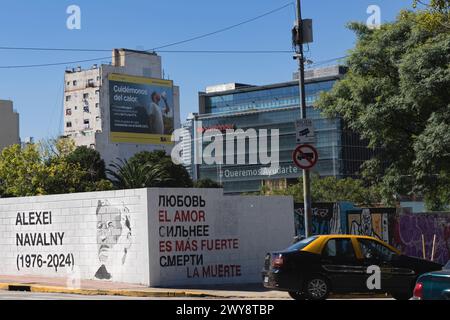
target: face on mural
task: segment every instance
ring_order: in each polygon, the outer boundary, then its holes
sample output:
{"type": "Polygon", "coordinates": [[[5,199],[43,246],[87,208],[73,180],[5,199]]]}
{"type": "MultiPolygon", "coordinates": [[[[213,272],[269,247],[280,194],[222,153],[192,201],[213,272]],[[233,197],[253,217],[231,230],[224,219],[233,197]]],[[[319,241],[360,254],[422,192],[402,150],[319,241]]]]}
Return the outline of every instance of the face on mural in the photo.
{"type": "Polygon", "coordinates": [[[361,219],[361,228],[364,235],[371,235],[372,231],[372,217],[369,209],[364,209],[362,210],[361,219]]]}
{"type": "Polygon", "coordinates": [[[117,243],[122,233],[121,213],[119,209],[114,207],[102,207],[97,213],[97,235],[98,255],[99,259],[103,264],[107,261],[110,256],[110,252],[117,243]]]}

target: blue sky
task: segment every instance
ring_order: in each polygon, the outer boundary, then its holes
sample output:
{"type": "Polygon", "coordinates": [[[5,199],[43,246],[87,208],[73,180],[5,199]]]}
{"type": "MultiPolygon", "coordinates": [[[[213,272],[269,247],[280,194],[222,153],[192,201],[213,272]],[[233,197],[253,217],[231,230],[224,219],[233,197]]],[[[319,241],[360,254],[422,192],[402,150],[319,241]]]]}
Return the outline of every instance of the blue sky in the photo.
{"type": "MultiPolygon", "coordinates": [[[[20,0],[8,1],[2,0],[0,14],[0,46],[23,47],[42,47],[107,49],[124,47],[132,49],[148,49],[220,29],[257,16],[287,4],[290,0],[126,0],[68,0],[20,0]],[[80,6],[82,14],[82,30],[68,30],[66,26],[66,8],[73,3],[80,6]]],[[[219,83],[238,82],[253,84],[266,84],[290,80],[297,66],[290,54],[241,55],[229,54],[225,55],[168,53],[161,53],[165,74],[179,86],[181,91],[181,121],[185,119],[188,113],[198,111],[198,92],[204,90],[206,86],[219,83]]],[[[65,65],[44,68],[22,69],[0,69],[0,99],[12,99],[20,114],[22,139],[31,135],[37,139],[57,136],[62,131],[62,109],[63,81],[65,65]]],[[[380,5],[383,22],[392,21],[401,9],[411,6],[412,0],[303,0],[303,16],[314,20],[314,43],[309,46],[307,57],[316,62],[343,56],[353,46],[355,38],[344,26],[348,21],[366,21],[369,16],[366,12],[368,5],[380,5]]],[[[291,50],[291,30],[295,17],[294,5],[246,25],[214,36],[169,48],[173,50],[291,50]]],[[[109,62],[110,53],[74,52],[44,52],[0,50],[0,66],[62,62],[104,57],[96,63],[109,62]]],[[[80,64],[87,68],[95,62],[80,64]]],[[[67,63],[67,67],[76,67],[67,63]]]]}

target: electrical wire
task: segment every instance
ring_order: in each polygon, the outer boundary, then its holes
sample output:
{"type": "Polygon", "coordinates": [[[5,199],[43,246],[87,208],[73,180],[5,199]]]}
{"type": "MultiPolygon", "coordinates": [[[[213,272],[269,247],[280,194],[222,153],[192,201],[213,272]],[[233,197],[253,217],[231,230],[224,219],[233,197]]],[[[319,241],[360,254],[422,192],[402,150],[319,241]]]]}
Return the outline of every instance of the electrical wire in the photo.
{"type": "MultiPolygon", "coordinates": [[[[252,22],[277,12],[294,5],[293,1],[260,15],[233,25],[200,35],[183,40],[166,44],[149,50],[145,50],[145,52],[154,52],[157,50],[190,42],[212,36],[238,27],[252,22]]],[[[0,69],[11,69],[30,68],[47,67],[73,64],[90,62],[108,59],[111,57],[102,57],[72,61],[38,64],[0,66],[0,69]]],[[[13,47],[1,46],[0,50],[48,51],[60,51],[83,52],[103,52],[110,51],[112,50],[100,49],[67,48],[69,49],[61,48],[47,48],[25,47],[13,47]]],[[[129,55],[136,54],[136,52],[129,52],[124,55],[129,55]]],[[[269,53],[260,51],[259,53],[269,53]]],[[[229,53],[238,53],[237,51],[229,53]]],[[[251,52],[255,54],[259,52],[251,52]]],[[[226,53],[225,51],[220,53],[226,53]]]]}
{"type": "MultiPolygon", "coordinates": [[[[158,53],[182,53],[205,54],[291,54],[296,52],[290,50],[251,50],[247,51],[243,50],[162,50],[158,53]]],[[[42,67],[63,65],[79,63],[97,61],[101,59],[95,58],[91,59],[73,61],[69,62],[53,63],[46,64],[24,65],[0,66],[0,69],[8,69],[27,68],[42,67]]],[[[348,56],[343,56],[335,58],[316,62],[314,62],[308,65],[307,68],[311,68],[315,67],[336,61],[341,60],[348,58],[348,56]]]]}
{"type": "Polygon", "coordinates": [[[217,54],[281,54],[279,53],[291,54],[295,53],[294,51],[290,50],[162,50],[158,50],[157,53],[196,53],[217,54]]]}
{"type": "Polygon", "coordinates": [[[224,28],[208,33],[198,36],[194,37],[184,40],[168,44],[154,48],[151,50],[153,51],[173,46],[193,41],[214,35],[220,33],[227,31],[252,22],[272,14],[282,10],[287,7],[295,5],[293,4],[295,3],[291,2],[256,17],[246,20],[240,23],[235,24],[231,26],[224,28]]]}
{"type": "MultiPolygon", "coordinates": [[[[220,50],[194,50],[190,51],[186,50],[175,50],[171,51],[167,50],[165,51],[157,51],[160,53],[184,53],[207,54],[288,54],[288,53],[292,55],[293,51],[287,50],[264,50],[256,51],[220,50]]],[[[0,69],[17,69],[32,68],[45,67],[67,65],[82,63],[91,62],[102,60],[109,58],[110,57],[104,57],[102,58],[97,58],[80,60],[60,62],[54,63],[40,64],[22,65],[18,65],[0,66],[0,69]]]]}

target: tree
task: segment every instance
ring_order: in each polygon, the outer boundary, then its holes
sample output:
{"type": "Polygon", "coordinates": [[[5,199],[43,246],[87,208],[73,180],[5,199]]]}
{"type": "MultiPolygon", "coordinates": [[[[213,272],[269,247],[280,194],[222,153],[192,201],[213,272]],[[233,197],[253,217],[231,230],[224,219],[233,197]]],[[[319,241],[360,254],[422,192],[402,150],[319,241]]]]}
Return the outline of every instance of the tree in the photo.
{"type": "MultiPolygon", "coordinates": [[[[317,175],[313,175],[311,179],[311,198],[313,202],[329,202],[348,201],[361,206],[374,206],[380,204],[381,200],[381,197],[376,187],[369,187],[360,179],[344,178],[346,179],[338,179],[334,177],[325,177],[321,178],[317,175]]],[[[273,190],[271,193],[275,195],[289,195],[293,196],[296,202],[303,202],[303,179],[300,177],[298,183],[290,186],[286,189],[278,190],[273,190]]]]}
{"type": "Polygon", "coordinates": [[[196,188],[222,188],[224,187],[220,184],[208,178],[206,179],[201,179],[194,182],[193,187],[196,188]]]}
{"type": "Polygon", "coordinates": [[[3,190],[4,193],[10,196],[31,196],[45,193],[43,181],[42,179],[46,174],[45,166],[35,145],[28,145],[22,150],[19,144],[4,148],[0,156],[0,179],[2,180],[3,190]]]}
{"type": "Polygon", "coordinates": [[[78,166],[70,164],[57,157],[45,159],[43,155],[39,150],[39,145],[31,144],[22,149],[18,144],[4,149],[0,156],[0,180],[2,180],[4,193],[10,196],[29,196],[64,193],[76,192],[82,180],[83,173],[78,166]]]}
{"type": "Polygon", "coordinates": [[[61,138],[56,138],[44,139],[39,142],[36,146],[38,147],[39,152],[45,161],[49,161],[57,157],[66,157],[76,149],[75,143],[73,139],[63,137],[61,138]]]}
{"type": "Polygon", "coordinates": [[[106,178],[105,169],[105,163],[101,156],[99,152],[93,149],[89,148],[85,146],[78,147],[67,155],[67,162],[74,164],[79,164],[81,168],[87,172],[89,181],[96,182],[106,178]]]}
{"type": "Polygon", "coordinates": [[[0,198],[5,197],[7,197],[7,194],[5,193],[4,184],[3,180],[0,179],[0,198]]]}
{"type": "Polygon", "coordinates": [[[185,168],[181,165],[177,165],[173,163],[170,156],[166,155],[165,151],[160,150],[151,152],[146,151],[142,152],[136,154],[128,160],[129,163],[138,166],[143,166],[148,165],[152,166],[157,165],[161,168],[161,170],[167,173],[168,179],[165,179],[155,186],[158,187],[186,188],[191,188],[193,185],[192,179],[190,178],[189,174],[185,168]]]}
{"type": "MultiPolygon", "coordinates": [[[[30,196],[79,192],[111,190],[113,186],[110,181],[96,177],[92,180],[92,173],[86,169],[86,163],[80,160],[79,151],[75,154],[71,161],[67,161],[73,151],[74,147],[68,140],[63,141],[54,140],[47,141],[42,144],[30,144],[22,149],[19,144],[4,149],[0,156],[0,176],[1,186],[0,195],[13,197],[24,196],[30,196]]],[[[93,162],[97,157],[92,157],[93,162]]]]}
{"type": "Polygon", "coordinates": [[[84,192],[86,185],[85,177],[87,176],[85,171],[77,164],[68,163],[64,157],[55,157],[46,161],[44,169],[45,176],[37,177],[42,180],[43,190],[41,194],[60,194],[80,192],[84,192]]]}
{"type": "Polygon", "coordinates": [[[66,155],[65,160],[70,164],[77,165],[84,173],[79,189],[84,192],[113,190],[113,184],[106,177],[105,163],[98,151],[85,146],[81,146],[66,155]]]}
{"type": "Polygon", "coordinates": [[[165,184],[169,182],[171,178],[161,165],[148,163],[142,164],[125,160],[118,159],[117,162],[113,162],[110,166],[113,169],[107,169],[106,172],[111,176],[111,180],[114,186],[118,189],[127,189],[144,188],[157,187],[165,184]]]}
{"type": "Polygon", "coordinates": [[[450,0],[414,0],[413,5],[414,8],[421,8],[419,21],[422,26],[431,30],[438,28],[444,28],[450,31],[450,0]]]}
{"type": "Polygon", "coordinates": [[[363,165],[363,175],[373,183],[377,184],[385,202],[389,202],[398,195],[417,194],[424,194],[428,206],[434,209],[442,208],[449,202],[448,195],[450,172],[448,164],[450,160],[450,66],[450,33],[442,29],[430,30],[423,27],[418,21],[420,14],[403,11],[395,22],[383,25],[380,30],[372,30],[360,23],[352,23],[348,26],[357,34],[357,45],[351,51],[347,62],[349,70],[344,79],[338,82],[330,92],[322,94],[316,106],[329,116],[341,116],[350,128],[356,131],[369,141],[369,146],[377,151],[375,157],[363,165]]]}

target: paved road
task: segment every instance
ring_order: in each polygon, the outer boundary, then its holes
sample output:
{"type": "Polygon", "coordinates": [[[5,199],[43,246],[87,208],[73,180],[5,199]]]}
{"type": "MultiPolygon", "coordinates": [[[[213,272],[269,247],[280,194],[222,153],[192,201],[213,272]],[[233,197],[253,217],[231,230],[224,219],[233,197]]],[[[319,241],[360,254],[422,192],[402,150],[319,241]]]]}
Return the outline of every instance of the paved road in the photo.
{"type": "MultiPolygon", "coordinates": [[[[103,295],[99,296],[83,295],[63,294],[45,293],[20,292],[10,291],[4,291],[0,290],[0,301],[3,300],[168,300],[166,299],[175,300],[212,300],[212,298],[181,298],[175,297],[169,298],[147,297],[137,297],[115,296],[109,296],[103,295]]],[[[265,300],[273,300],[271,299],[262,299],[265,300]]]]}
{"type": "Polygon", "coordinates": [[[34,293],[28,292],[1,291],[0,292],[0,300],[137,300],[135,299],[144,300],[149,300],[146,298],[136,298],[113,296],[85,296],[81,295],[61,294],[34,293]]]}
{"type": "MultiPolygon", "coordinates": [[[[160,298],[140,298],[117,296],[92,296],[82,295],[60,294],[35,293],[25,292],[18,292],[4,291],[0,290],[0,300],[165,300],[160,298]]],[[[192,298],[170,298],[170,300],[210,300],[206,298],[204,299],[192,298]]],[[[394,300],[392,299],[356,299],[359,300],[394,300]]]]}

